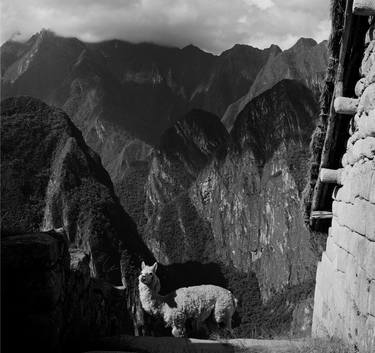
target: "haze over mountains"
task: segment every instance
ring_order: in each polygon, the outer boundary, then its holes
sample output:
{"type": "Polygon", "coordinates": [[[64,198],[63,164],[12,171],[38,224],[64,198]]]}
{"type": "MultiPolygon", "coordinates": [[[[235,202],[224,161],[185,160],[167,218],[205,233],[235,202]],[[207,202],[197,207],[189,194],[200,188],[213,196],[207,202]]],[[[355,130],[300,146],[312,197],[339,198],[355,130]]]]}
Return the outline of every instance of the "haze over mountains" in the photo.
{"type": "MultiPolygon", "coordinates": [[[[316,255],[300,212],[300,199],[304,184],[309,141],[318,115],[318,98],[328,62],[326,42],[317,44],[314,40],[302,38],[290,49],[283,51],[275,45],[263,50],[244,45],[237,45],[217,56],[191,45],[181,49],[148,44],[133,44],[117,40],[88,44],[74,38],[62,38],[44,29],[24,43],[7,42],[1,47],[2,98],[21,95],[32,96],[63,109],[82,132],[85,142],[98,153],[111,178],[122,205],[137,225],[139,234],[156,259],[166,265],[193,261],[203,264],[220,262],[245,276],[253,275],[263,303],[291,288],[301,288],[314,280],[316,255]]],[[[295,299],[288,310],[289,316],[299,302],[295,299]]]]}

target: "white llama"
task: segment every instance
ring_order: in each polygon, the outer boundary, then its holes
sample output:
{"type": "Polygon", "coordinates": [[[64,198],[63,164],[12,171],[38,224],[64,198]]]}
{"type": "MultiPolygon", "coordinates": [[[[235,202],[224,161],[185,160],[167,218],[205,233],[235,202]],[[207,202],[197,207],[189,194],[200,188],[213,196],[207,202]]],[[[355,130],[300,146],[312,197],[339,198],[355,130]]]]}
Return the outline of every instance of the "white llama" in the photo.
{"type": "Polygon", "coordinates": [[[222,325],[229,330],[231,329],[231,320],[237,305],[237,300],[230,291],[218,286],[212,285],[204,285],[180,288],[164,296],[159,294],[160,286],[160,281],[156,274],[157,262],[152,266],[147,266],[142,261],[142,270],[139,279],[139,290],[141,303],[144,310],[149,314],[154,316],[159,315],[163,318],[167,328],[171,326],[173,336],[178,337],[184,337],[186,334],[185,324],[187,319],[192,319],[201,325],[213,312],[213,317],[218,325],[222,325]]]}

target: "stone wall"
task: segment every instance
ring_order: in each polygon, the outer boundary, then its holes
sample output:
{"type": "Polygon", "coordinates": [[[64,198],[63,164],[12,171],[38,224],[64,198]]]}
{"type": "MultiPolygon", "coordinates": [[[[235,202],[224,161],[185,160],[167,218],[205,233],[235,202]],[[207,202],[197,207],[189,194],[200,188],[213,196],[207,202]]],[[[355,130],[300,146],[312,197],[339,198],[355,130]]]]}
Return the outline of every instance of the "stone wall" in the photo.
{"type": "MultiPolygon", "coordinates": [[[[374,158],[375,154],[375,40],[368,39],[368,45],[364,54],[360,71],[362,78],[356,85],[355,92],[358,97],[358,103],[356,115],[352,120],[351,129],[346,152],[342,159],[343,169],[341,180],[342,186],[336,188],[333,194],[333,218],[327,241],[326,250],[323,254],[317,270],[313,323],[313,335],[318,336],[337,336],[355,346],[361,352],[374,352],[375,348],[375,162],[374,158]]],[[[368,38],[373,38],[371,32],[368,38]]]]}
{"type": "Polygon", "coordinates": [[[64,233],[51,231],[10,236],[2,239],[1,245],[2,283],[1,289],[2,299],[2,352],[20,352],[24,350],[30,351],[47,352],[80,351],[85,348],[91,339],[126,332],[131,332],[131,323],[126,306],[126,297],[124,291],[104,281],[90,277],[89,257],[80,250],[68,250],[68,242],[64,233]]]}

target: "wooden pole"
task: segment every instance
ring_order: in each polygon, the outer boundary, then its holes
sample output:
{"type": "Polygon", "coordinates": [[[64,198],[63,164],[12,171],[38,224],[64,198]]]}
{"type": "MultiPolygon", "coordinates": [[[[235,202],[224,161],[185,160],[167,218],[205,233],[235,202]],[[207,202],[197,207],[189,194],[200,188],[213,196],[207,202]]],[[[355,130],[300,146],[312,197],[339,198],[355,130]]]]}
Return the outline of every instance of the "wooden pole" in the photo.
{"type": "Polygon", "coordinates": [[[312,211],[311,216],[312,219],[331,219],[333,216],[332,212],[328,211],[312,211]]]}
{"type": "Polygon", "coordinates": [[[359,101],[359,99],[356,99],[344,97],[336,97],[334,103],[334,108],[336,112],[336,113],[341,114],[348,115],[352,115],[356,114],[359,101]]]}
{"type": "Polygon", "coordinates": [[[344,23],[344,31],[342,36],[342,40],[340,50],[339,61],[336,78],[337,82],[335,86],[335,97],[339,97],[343,96],[343,89],[344,69],[344,65],[345,55],[347,51],[348,44],[350,35],[352,18],[352,12],[353,0],[347,0],[346,3],[344,23]]]}

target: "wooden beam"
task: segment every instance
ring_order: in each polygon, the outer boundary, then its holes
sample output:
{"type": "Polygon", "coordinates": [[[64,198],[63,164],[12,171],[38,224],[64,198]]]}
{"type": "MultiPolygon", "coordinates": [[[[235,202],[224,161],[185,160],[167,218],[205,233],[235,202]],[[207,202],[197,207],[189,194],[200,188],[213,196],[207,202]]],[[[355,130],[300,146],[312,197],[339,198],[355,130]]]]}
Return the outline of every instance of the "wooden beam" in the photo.
{"type": "Polygon", "coordinates": [[[375,14],[375,0],[354,0],[353,7],[353,14],[357,15],[366,16],[374,16],[375,14]]]}
{"type": "Polygon", "coordinates": [[[328,183],[342,185],[342,176],[343,168],[335,170],[333,169],[321,168],[319,176],[319,180],[320,179],[322,183],[328,183]]]}
{"type": "Polygon", "coordinates": [[[343,95],[343,87],[345,59],[347,51],[350,35],[352,20],[352,12],[353,0],[347,0],[346,3],[344,22],[343,32],[341,40],[340,52],[339,57],[339,61],[336,76],[335,92],[335,96],[338,97],[343,95]]]}
{"type": "Polygon", "coordinates": [[[333,216],[332,212],[328,211],[312,211],[311,216],[312,219],[331,219],[333,216]]]}
{"type": "Polygon", "coordinates": [[[359,101],[359,99],[356,99],[344,97],[336,97],[334,101],[334,108],[336,112],[336,113],[341,114],[348,115],[352,115],[356,114],[359,101]]]}

